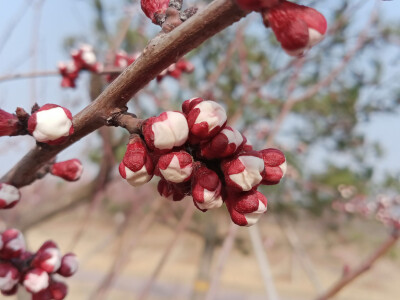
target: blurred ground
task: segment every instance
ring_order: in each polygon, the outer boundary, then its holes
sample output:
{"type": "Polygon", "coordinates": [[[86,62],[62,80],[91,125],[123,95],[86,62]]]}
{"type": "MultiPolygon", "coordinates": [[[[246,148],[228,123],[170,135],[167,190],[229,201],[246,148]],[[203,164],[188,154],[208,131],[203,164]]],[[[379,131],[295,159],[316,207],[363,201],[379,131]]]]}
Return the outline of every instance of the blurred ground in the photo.
{"type": "MultiPolygon", "coordinates": [[[[341,275],[344,264],[354,265],[372,252],[377,245],[386,238],[387,234],[383,228],[360,221],[351,223],[351,227],[339,233],[327,233],[315,222],[303,220],[294,224],[296,230],[313,262],[318,278],[326,289],[341,275]],[[366,224],[372,228],[365,228],[366,224]]],[[[109,214],[96,214],[74,251],[80,259],[81,265],[78,274],[67,280],[71,292],[67,299],[87,299],[106,273],[113,260],[118,249],[118,239],[113,239],[116,222],[109,214]]],[[[298,262],[293,258],[293,254],[280,228],[274,219],[272,210],[261,220],[260,228],[264,238],[276,285],[282,300],[294,300],[313,299],[316,294],[315,289],[298,262]]],[[[197,273],[198,265],[203,247],[203,240],[198,234],[185,232],[173,250],[165,267],[153,288],[150,299],[190,299],[191,292],[197,273]]],[[[161,256],[166,245],[174,234],[174,230],[159,223],[154,223],[131,255],[131,259],[122,273],[107,299],[117,300],[135,299],[135,295],[140,291],[161,256]]],[[[230,255],[222,276],[218,299],[234,300],[238,299],[266,299],[262,282],[256,260],[253,254],[246,228],[239,228],[239,238],[244,241],[241,250],[235,249],[230,255]]],[[[374,268],[340,293],[336,299],[345,300],[398,300],[400,293],[400,249],[398,244],[384,259],[380,260],[374,268]]],[[[71,241],[85,214],[86,207],[81,207],[36,227],[27,233],[29,245],[32,249],[37,249],[46,239],[55,239],[64,253],[70,250],[71,241]]],[[[123,238],[133,238],[133,228],[123,238]]],[[[214,261],[218,258],[219,246],[214,256],[214,261]]],[[[227,232],[227,228],[219,228],[221,232],[227,232]]],[[[228,224],[223,217],[221,223],[228,224]]]]}

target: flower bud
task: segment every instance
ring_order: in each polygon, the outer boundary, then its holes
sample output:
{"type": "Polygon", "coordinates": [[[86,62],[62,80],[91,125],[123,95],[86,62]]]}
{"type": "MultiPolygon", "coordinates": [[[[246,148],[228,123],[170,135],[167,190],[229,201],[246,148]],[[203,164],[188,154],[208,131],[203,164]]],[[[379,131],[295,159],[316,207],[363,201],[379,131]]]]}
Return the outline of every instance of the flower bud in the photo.
{"type": "Polygon", "coordinates": [[[2,233],[1,237],[3,245],[2,249],[0,251],[0,258],[7,259],[18,258],[25,250],[26,249],[24,237],[20,231],[15,229],[8,229],[2,233]]]}
{"type": "Polygon", "coordinates": [[[196,105],[187,113],[187,117],[190,133],[196,137],[200,139],[205,140],[209,139],[218,134],[225,125],[227,120],[227,116],[225,110],[221,105],[216,102],[212,101],[202,101],[196,105]]]}
{"type": "Polygon", "coordinates": [[[193,173],[192,186],[192,194],[193,200],[197,208],[203,211],[210,209],[217,208],[222,206],[223,202],[221,194],[221,182],[217,174],[203,165],[196,168],[193,173]]]}
{"type": "Polygon", "coordinates": [[[264,161],[265,170],[265,174],[261,183],[261,184],[266,185],[271,185],[278,184],[285,174],[287,167],[286,160],[284,154],[280,150],[269,148],[271,149],[266,149],[259,151],[261,154],[264,161]]]}
{"type": "Polygon", "coordinates": [[[262,180],[265,173],[264,161],[263,160],[261,154],[255,151],[250,152],[242,153],[232,158],[224,160],[221,164],[221,168],[224,174],[226,183],[229,187],[233,188],[238,191],[248,191],[259,185],[262,180]]]}
{"type": "Polygon", "coordinates": [[[23,284],[27,291],[31,293],[38,293],[46,289],[49,285],[49,276],[47,272],[39,268],[35,268],[26,272],[26,273],[23,280],[23,284]]]}
{"type": "Polygon", "coordinates": [[[193,160],[192,156],[188,153],[184,151],[178,152],[172,152],[161,156],[158,161],[157,168],[161,176],[166,180],[173,183],[179,183],[187,181],[191,178],[193,167],[193,160]]]}
{"type": "Polygon", "coordinates": [[[315,9],[305,6],[300,5],[287,1],[283,1],[278,5],[265,11],[264,16],[265,23],[271,27],[282,47],[288,55],[295,56],[301,56],[309,49],[317,44],[323,39],[327,29],[327,23],[325,17],[315,9]]]}
{"type": "Polygon", "coordinates": [[[65,161],[56,163],[53,164],[51,169],[50,171],[52,175],[60,177],[67,181],[75,181],[79,180],[81,176],[83,171],[83,167],[80,161],[81,160],[75,159],[65,161]]]}
{"type": "Polygon", "coordinates": [[[73,134],[74,130],[72,120],[72,116],[71,112],[67,109],[57,105],[53,104],[47,104],[42,106],[38,111],[32,114],[28,121],[28,130],[38,142],[41,142],[53,145],[61,144],[67,140],[69,136],[73,134]]]}
{"type": "Polygon", "coordinates": [[[39,268],[49,273],[54,273],[60,268],[61,264],[61,255],[60,251],[57,246],[53,241],[46,241],[40,248],[37,252],[32,262],[32,266],[39,268]]]}
{"type": "Polygon", "coordinates": [[[76,65],[74,61],[71,61],[66,64],[62,62],[61,61],[58,65],[58,69],[62,78],[61,86],[65,88],[75,88],[76,86],[76,79],[78,78],[79,74],[79,69],[76,65]]]}
{"type": "Polygon", "coordinates": [[[231,217],[232,221],[236,224],[240,226],[251,226],[255,224],[259,219],[267,210],[267,198],[261,193],[255,190],[250,191],[245,193],[229,193],[225,201],[227,207],[231,217]]]}
{"type": "Polygon", "coordinates": [[[10,263],[4,262],[0,262],[0,290],[3,292],[7,292],[13,290],[14,288],[18,283],[20,278],[20,274],[17,268],[16,268],[10,263]]]}
{"type": "Polygon", "coordinates": [[[0,289],[1,294],[5,296],[12,296],[17,294],[18,290],[18,284],[15,284],[13,288],[7,291],[3,290],[0,289]]]}
{"type": "Polygon", "coordinates": [[[133,186],[139,186],[150,181],[153,176],[154,165],[146,147],[146,146],[139,136],[136,136],[132,139],[131,139],[127,147],[127,150],[122,161],[119,166],[119,171],[121,176],[125,179],[133,186]]]}
{"type": "Polygon", "coordinates": [[[61,264],[60,268],[58,269],[57,273],[64,277],[69,277],[75,274],[78,269],[79,265],[78,261],[75,254],[71,253],[68,253],[62,257],[61,264]]]}
{"type": "Polygon", "coordinates": [[[14,207],[20,200],[21,195],[19,189],[11,185],[4,183],[0,183],[0,209],[8,209],[14,207]]]}
{"type": "Polygon", "coordinates": [[[183,114],[179,112],[168,111],[162,113],[157,117],[152,117],[146,120],[142,126],[142,130],[146,143],[150,150],[161,152],[165,152],[177,147],[181,146],[187,141],[189,132],[187,120],[183,114]]]}
{"type": "Polygon", "coordinates": [[[0,136],[12,136],[17,134],[18,133],[19,125],[19,121],[16,115],[12,114],[9,113],[1,109],[0,110],[0,136]]]}
{"type": "Polygon", "coordinates": [[[227,126],[207,143],[200,146],[200,155],[205,158],[210,159],[223,158],[228,157],[236,153],[241,147],[244,141],[242,134],[235,129],[227,126]]]}
{"type": "Polygon", "coordinates": [[[158,181],[157,189],[160,195],[161,196],[167,199],[174,201],[179,201],[183,199],[188,193],[186,186],[179,185],[168,182],[164,179],[160,179],[159,183],[158,181]]]}
{"type": "Polygon", "coordinates": [[[157,24],[156,17],[155,19],[155,14],[165,14],[169,4],[169,0],[141,0],[141,7],[146,16],[155,24],[157,24]]]}
{"type": "Polygon", "coordinates": [[[79,50],[75,50],[71,52],[71,55],[75,63],[79,70],[83,70],[82,69],[97,73],[101,71],[103,67],[100,63],[97,62],[97,59],[92,46],[90,45],[85,44],[81,46],[79,50]]]}
{"type": "Polygon", "coordinates": [[[54,281],[52,281],[48,289],[49,289],[52,299],[57,300],[63,300],[66,296],[68,292],[68,288],[67,285],[62,282],[54,281]]]}

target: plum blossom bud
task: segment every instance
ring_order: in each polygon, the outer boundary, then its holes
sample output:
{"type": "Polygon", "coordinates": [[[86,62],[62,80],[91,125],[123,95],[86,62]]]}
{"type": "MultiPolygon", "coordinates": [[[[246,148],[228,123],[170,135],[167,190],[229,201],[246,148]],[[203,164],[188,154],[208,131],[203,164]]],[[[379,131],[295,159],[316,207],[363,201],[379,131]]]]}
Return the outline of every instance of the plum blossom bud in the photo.
{"type": "Polygon", "coordinates": [[[53,299],[50,291],[49,288],[47,288],[37,293],[32,294],[32,296],[31,300],[48,300],[53,299]]]}
{"type": "Polygon", "coordinates": [[[121,176],[125,179],[133,186],[137,186],[141,185],[150,181],[153,176],[154,165],[151,158],[149,154],[146,146],[139,136],[136,135],[135,137],[131,139],[127,147],[127,150],[122,161],[119,166],[119,171],[121,176]]]}
{"type": "Polygon", "coordinates": [[[79,180],[81,176],[83,171],[83,167],[80,161],[81,160],[75,159],[65,161],[56,163],[53,164],[51,169],[50,171],[52,175],[60,177],[67,181],[75,181],[79,180]]]}
{"type": "Polygon", "coordinates": [[[80,69],[77,66],[74,61],[71,61],[66,64],[62,62],[59,63],[58,66],[59,73],[61,74],[62,78],[61,86],[65,88],[75,88],[76,86],[76,79],[78,78],[80,69]]]}
{"type": "Polygon", "coordinates": [[[8,209],[13,207],[19,202],[21,195],[19,189],[11,185],[4,183],[0,183],[0,209],[8,209]]]}
{"type": "Polygon", "coordinates": [[[17,284],[18,283],[20,278],[20,274],[17,268],[15,268],[11,263],[3,262],[5,263],[0,263],[0,290],[3,292],[11,291],[17,284]]]}
{"type": "Polygon", "coordinates": [[[241,147],[244,141],[242,134],[235,129],[231,127],[227,126],[207,143],[200,146],[201,148],[200,152],[201,156],[207,159],[211,159],[222,158],[228,157],[236,153],[241,147]]]}
{"type": "Polygon", "coordinates": [[[68,288],[67,285],[62,282],[54,281],[52,281],[48,289],[49,289],[52,299],[57,300],[63,300],[66,296],[68,292],[68,288]]]}
{"type": "MultiPolygon", "coordinates": [[[[207,100],[199,103],[191,108],[189,112],[187,113],[187,117],[190,133],[196,137],[203,140],[209,139],[218,134],[225,125],[227,120],[227,116],[225,111],[223,107],[216,102],[207,100]]],[[[198,100],[192,100],[195,101],[200,101],[198,100]]]]}
{"type": "Polygon", "coordinates": [[[59,274],[64,277],[69,277],[75,274],[78,269],[79,265],[76,255],[72,253],[68,253],[63,256],[61,261],[61,265],[57,272],[59,274]]]}
{"type": "Polygon", "coordinates": [[[141,7],[146,16],[155,24],[157,24],[156,17],[155,19],[155,14],[165,14],[169,4],[169,0],[141,0],[141,7]]]}
{"type": "Polygon", "coordinates": [[[300,5],[287,1],[283,1],[278,5],[265,11],[264,18],[265,24],[271,27],[282,47],[288,55],[295,56],[301,56],[309,49],[317,44],[323,39],[327,29],[327,22],[324,16],[315,9],[305,6],[300,5]]]}
{"type": "Polygon", "coordinates": [[[48,273],[54,273],[60,268],[61,264],[61,255],[60,251],[57,246],[53,241],[46,241],[40,248],[37,252],[32,262],[32,266],[39,268],[46,271],[48,273]]]}
{"type": "Polygon", "coordinates": [[[261,183],[261,184],[266,185],[271,185],[278,184],[285,174],[287,169],[286,159],[283,153],[279,150],[270,148],[271,149],[266,149],[259,151],[261,154],[264,161],[265,170],[265,174],[261,183]]]}
{"type": "Polygon", "coordinates": [[[8,229],[2,233],[1,237],[3,245],[2,249],[0,251],[0,258],[6,259],[17,258],[24,252],[26,247],[24,238],[22,234],[19,230],[13,229],[8,229]]]}
{"type": "Polygon", "coordinates": [[[160,195],[161,196],[167,199],[174,201],[179,201],[183,199],[186,195],[187,193],[185,186],[183,189],[181,185],[175,185],[177,184],[170,183],[163,179],[160,179],[159,183],[158,181],[157,189],[160,195]]]}
{"type": "Polygon", "coordinates": [[[185,117],[182,113],[178,112],[170,111],[161,113],[158,117],[152,117],[146,120],[142,126],[142,130],[146,143],[150,150],[161,152],[165,152],[172,149],[183,145],[187,141],[188,137],[189,130],[187,121],[185,117]]]}
{"type": "Polygon", "coordinates": [[[7,291],[3,290],[0,289],[1,294],[5,296],[10,296],[15,295],[18,291],[18,284],[15,284],[13,288],[7,291]]]}
{"type": "Polygon", "coordinates": [[[92,46],[87,44],[85,44],[81,46],[79,50],[74,50],[70,53],[74,61],[78,68],[79,69],[89,70],[89,71],[97,73],[101,71],[103,68],[102,64],[98,63],[97,60],[94,50],[92,46]]]}
{"type": "Polygon", "coordinates": [[[258,11],[265,8],[270,8],[280,3],[280,0],[236,0],[237,4],[243,9],[245,10],[258,11]]]}
{"type": "Polygon", "coordinates": [[[49,276],[47,272],[39,268],[35,268],[30,270],[25,274],[23,281],[23,284],[27,291],[31,293],[38,293],[46,289],[49,285],[49,276]]]}
{"type": "Polygon", "coordinates": [[[250,191],[245,193],[229,193],[228,197],[224,200],[226,204],[232,220],[234,223],[240,226],[251,226],[255,224],[259,219],[267,210],[267,198],[261,193],[255,190],[250,191]]]}
{"type": "Polygon", "coordinates": [[[72,120],[72,116],[71,112],[67,109],[57,105],[53,104],[47,104],[42,106],[38,111],[32,114],[28,121],[28,130],[38,142],[41,142],[53,145],[61,144],[67,140],[69,136],[73,134],[74,130],[72,120]]]}
{"type": "Polygon", "coordinates": [[[193,167],[193,159],[191,155],[185,151],[178,152],[172,152],[161,156],[158,161],[157,167],[160,174],[164,179],[170,182],[175,183],[179,183],[187,181],[191,178],[193,167]]]}
{"type": "Polygon", "coordinates": [[[194,169],[192,183],[192,194],[193,200],[197,208],[203,211],[210,209],[221,207],[223,203],[221,192],[222,185],[220,180],[217,174],[203,165],[202,165],[194,169]]]}
{"type": "Polygon", "coordinates": [[[0,136],[12,136],[17,134],[18,133],[19,125],[19,121],[16,115],[12,114],[9,113],[1,109],[0,110],[0,136]]]}
{"type": "Polygon", "coordinates": [[[176,68],[182,71],[183,72],[188,73],[192,73],[194,71],[195,67],[192,63],[184,59],[180,59],[176,64],[176,68]]]}
{"type": "Polygon", "coordinates": [[[221,168],[224,174],[227,186],[239,191],[248,191],[259,185],[261,182],[265,173],[264,161],[263,160],[261,154],[255,151],[250,152],[242,153],[232,158],[224,160],[221,164],[221,168]]]}

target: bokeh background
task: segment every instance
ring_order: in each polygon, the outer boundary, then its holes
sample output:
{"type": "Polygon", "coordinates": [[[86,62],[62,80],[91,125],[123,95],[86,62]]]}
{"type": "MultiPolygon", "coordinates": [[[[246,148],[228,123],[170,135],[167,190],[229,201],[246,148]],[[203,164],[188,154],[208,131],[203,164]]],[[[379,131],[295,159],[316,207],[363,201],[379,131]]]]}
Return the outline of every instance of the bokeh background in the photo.
{"type": "MultiPolygon", "coordinates": [[[[262,188],[269,201],[269,209],[254,232],[232,225],[225,207],[205,213],[192,211],[190,198],[174,204],[158,197],[155,180],[141,188],[133,188],[120,178],[117,168],[129,136],[121,129],[109,128],[92,134],[61,153],[57,160],[80,158],[85,168],[83,178],[73,184],[49,176],[22,189],[23,199],[14,210],[0,213],[0,230],[13,226],[24,231],[31,249],[37,249],[45,240],[54,239],[64,252],[74,251],[81,261],[80,271],[68,281],[70,292],[68,299],[246,299],[268,299],[275,288],[279,299],[313,299],[355,268],[391,236],[393,224],[386,219],[400,220],[399,199],[400,149],[399,128],[400,80],[400,40],[399,1],[329,0],[311,1],[305,0],[300,3],[316,8],[328,18],[329,31],[324,41],[299,60],[289,57],[280,48],[272,32],[263,25],[260,16],[254,13],[217,35],[185,57],[196,66],[193,74],[184,74],[179,80],[169,77],[159,82],[153,81],[130,101],[129,110],[144,119],[166,110],[178,110],[185,99],[199,96],[217,101],[225,107],[229,116],[229,123],[244,133],[256,148],[276,147],[285,152],[289,165],[287,176],[279,186],[262,188]],[[393,202],[385,216],[363,213],[358,207],[393,202]],[[271,275],[268,281],[261,274],[267,270],[271,275]]],[[[76,115],[108,85],[103,77],[87,73],[80,76],[77,89],[62,89],[60,75],[16,79],[9,76],[56,70],[58,62],[69,60],[69,51],[84,43],[92,44],[100,61],[104,61],[114,45],[130,53],[140,52],[160,30],[141,13],[139,1],[117,0],[17,0],[0,2],[0,108],[13,112],[18,105],[28,110],[34,104],[56,103],[67,107],[76,115]]],[[[396,300],[400,293],[400,248],[396,245],[365,274],[338,294],[335,299],[396,300]]],[[[0,163],[3,175],[35,144],[32,138],[23,136],[0,139],[0,163]]],[[[186,6],[204,7],[209,1],[184,1],[186,6]]]]}

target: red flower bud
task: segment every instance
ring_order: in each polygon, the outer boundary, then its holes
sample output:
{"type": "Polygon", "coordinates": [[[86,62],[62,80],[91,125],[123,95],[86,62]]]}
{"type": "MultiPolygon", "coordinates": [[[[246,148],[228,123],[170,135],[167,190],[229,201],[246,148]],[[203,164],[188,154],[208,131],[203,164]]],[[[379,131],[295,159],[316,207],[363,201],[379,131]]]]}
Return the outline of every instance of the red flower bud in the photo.
{"type": "Polygon", "coordinates": [[[60,268],[58,269],[57,273],[64,277],[69,277],[75,274],[78,269],[79,265],[78,261],[74,253],[68,253],[62,257],[61,264],[60,268]]]}
{"type": "Polygon", "coordinates": [[[170,111],[161,113],[158,117],[152,117],[146,120],[142,126],[142,130],[146,143],[150,150],[161,152],[165,152],[171,150],[175,147],[181,146],[187,141],[189,132],[188,125],[186,119],[182,113],[178,112],[170,111]]]}
{"type": "Polygon", "coordinates": [[[161,196],[167,199],[174,201],[179,201],[183,199],[189,192],[186,187],[185,185],[179,185],[167,182],[166,180],[162,179],[160,179],[159,183],[158,181],[157,189],[160,195],[161,196]]]}
{"type": "Polygon", "coordinates": [[[19,189],[11,185],[4,183],[0,183],[0,209],[8,209],[13,207],[19,202],[21,195],[19,189]]]}
{"type": "Polygon", "coordinates": [[[163,178],[169,182],[175,183],[179,183],[187,181],[191,178],[193,167],[193,160],[192,156],[188,153],[184,151],[178,152],[172,152],[161,156],[158,161],[157,168],[160,174],[163,178]]]}
{"type": "Polygon", "coordinates": [[[323,39],[327,29],[327,23],[325,17],[315,9],[305,6],[300,5],[287,1],[282,1],[280,4],[270,9],[266,10],[264,17],[267,24],[271,27],[282,47],[289,55],[296,56],[301,56],[306,51],[317,44],[323,39]]]}
{"type": "Polygon", "coordinates": [[[24,238],[22,234],[19,230],[13,229],[9,229],[5,231],[4,231],[1,236],[3,246],[0,251],[0,258],[6,259],[17,258],[24,252],[26,247],[24,238]]]}
{"type": "Polygon", "coordinates": [[[79,180],[81,176],[83,171],[83,167],[79,159],[72,159],[62,162],[54,163],[52,166],[51,171],[50,171],[52,175],[60,177],[68,181],[75,181],[79,180]]]}
{"type": "Polygon", "coordinates": [[[32,262],[32,266],[39,268],[46,271],[48,273],[54,273],[60,268],[61,264],[61,255],[60,251],[57,246],[53,241],[46,241],[40,248],[37,252],[32,262]]]}
{"type": "Polygon", "coordinates": [[[165,14],[169,4],[169,0],[141,0],[141,7],[146,16],[155,24],[156,24],[155,14],[165,14]]]}
{"type": "Polygon", "coordinates": [[[285,174],[287,166],[285,156],[279,149],[265,149],[260,151],[264,161],[265,169],[265,174],[261,183],[265,185],[271,185],[278,184],[285,174]]]}
{"type": "Polygon", "coordinates": [[[235,129],[227,126],[207,143],[200,146],[200,152],[201,156],[207,159],[212,159],[228,157],[238,152],[242,145],[244,141],[242,134],[235,129]]]}
{"type": "Polygon", "coordinates": [[[17,134],[18,133],[19,125],[19,121],[16,115],[12,114],[9,113],[1,109],[0,110],[0,136],[12,136],[17,134]]]}
{"type": "Polygon", "coordinates": [[[125,154],[123,160],[120,164],[119,169],[120,175],[125,179],[133,186],[137,186],[141,185],[150,181],[153,176],[154,165],[146,147],[146,146],[139,136],[135,136],[129,143],[125,154]]]}
{"type": "Polygon", "coordinates": [[[34,294],[38,293],[46,289],[49,285],[49,276],[47,272],[39,268],[35,268],[30,270],[25,274],[23,281],[23,284],[27,291],[34,294]]]}
{"type": "Polygon", "coordinates": [[[52,297],[52,299],[57,300],[63,300],[66,296],[68,292],[68,288],[67,285],[62,282],[53,281],[48,288],[52,297]]]}
{"type": "Polygon", "coordinates": [[[18,283],[20,278],[20,274],[17,268],[16,268],[10,263],[4,262],[0,262],[0,289],[3,293],[4,292],[12,291],[14,288],[18,283]]]}
{"type": "Polygon", "coordinates": [[[74,130],[72,122],[72,116],[71,112],[67,109],[57,105],[53,104],[47,104],[42,106],[38,111],[31,115],[28,121],[28,130],[38,142],[41,142],[53,145],[61,144],[67,140],[69,136],[73,134],[74,130]]]}
{"type": "Polygon", "coordinates": [[[248,191],[259,185],[261,182],[265,173],[264,161],[263,160],[261,154],[255,151],[250,152],[242,153],[232,158],[224,160],[221,164],[221,168],[224,174],[226,183],[229,187],[233,188],[238,191],[248,191]]]}
{"type": "Polygon", "coordinates": [[[229,193],[227,198],[225,200],[226,205],[231,216],[232,221],[236,224],[240,226],[250,226],[254,225],[258,221],[262,214],[266,213],[267,207],[267,200],[265,196],[261,193],[255,190],[250,191],[245,193],[229,193]]]}
{"type": "Polygon", "coordinates": [[[195,169],[193,173],[192,186],[192,194],[193,200],[197,208],[203,211],[210,209],[221,207],[223,202],[221,194],[221,189],[222,185],[218,176],[215,172],[209,169],[203,165],[199,167],[195,169]]]}
{"type": "Polygon", "coordinates": [[[66,64],[61,62],[58,64],[58,68],[62,78],[61,86],[67,88],[75,88],[76,86],[76,79],[78,78],[79,74],[79,69],[76,65],[74,61],[72,61],[66,64]]]}

